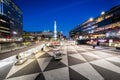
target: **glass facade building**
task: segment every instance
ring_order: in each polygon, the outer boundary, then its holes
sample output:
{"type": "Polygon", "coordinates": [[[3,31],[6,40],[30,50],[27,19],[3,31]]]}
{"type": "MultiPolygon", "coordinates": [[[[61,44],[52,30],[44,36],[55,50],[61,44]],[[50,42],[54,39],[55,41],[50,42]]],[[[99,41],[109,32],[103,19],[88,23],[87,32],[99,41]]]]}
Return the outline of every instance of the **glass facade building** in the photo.
{"type": "Polygon", "coordinates": [[[101,14],[101,15],[97,17],[92,20],[89,19],[80,25],[79,26],[79,27],[74,29],[70,31],[70,36],[72,35],[72,37],[76,39],[76,37],[77,35],[77,38],[83,40],[81,41],[86,41],[86,43],[91,43],[89,42],[94,40],[96,41],[100,41],[101,43],[101,45],[110,46],[120,46],[120,5],[118,5],[112,8],[108,11],[107,11],[103,14],[101,14]],[[77,31],[80,29],[82,31],[77,31]],[[80,33],[79,35],[76,33],[80,33]],[[75,34],[72,34],[73,32],[75,34]]]}
{"type": "Polygon", "coordinates": [[[0,37],[2,38],[6,38],[17,39],[22,38],[22,34],[23,22],[22,15],[23,13],[21,9],[11,0],[0,0],[0,37]]]}

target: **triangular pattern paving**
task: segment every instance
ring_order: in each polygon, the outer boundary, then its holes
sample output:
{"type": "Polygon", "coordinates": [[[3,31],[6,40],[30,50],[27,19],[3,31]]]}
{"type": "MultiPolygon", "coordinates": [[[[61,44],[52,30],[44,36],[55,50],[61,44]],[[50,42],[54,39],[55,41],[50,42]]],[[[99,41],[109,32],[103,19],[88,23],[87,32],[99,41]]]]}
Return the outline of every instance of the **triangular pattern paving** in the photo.
{"type": "Polygon", "coordinates": [[[99,66],[108,70],[113,71],[119,73],[120,73],[120,67],[117,66],[113,64],[106,60],[102,59],[103,60],[100,60],[89,62],[95,65],[99,66]]]}
{"type": "Polygon", "coordinates": [[[46,71],[56,69],[64,67],[65,67],[67,66],[63,63],[59,61],[55,61],[53,57],[47,66],[44,71],[46,71]]]}
{"type": "Polygon", "coordinates": [[[112,57],[110,58],[106,58],[107,61],[112,61],[113,62],[120,63],[120,57],[112,57]]]}
{"type": "Polygon", "coordinates": [[[68,57],[68,64],[69,66],[79,64],[84,63],[86,62],[79,59],[69,56],[68,57]]]}
{"type": "Polygon", "coordinates": [[[92,66],[88,63],[82,63],[84,64],[80,64],[71,66],[69,67],[72,68],[72,69],[85,77],[90,80],[103,80],[103,78],[92,66]]]}
{"type": "Polygon", "coordinates": [[[111,57],[114,55],[110,54],[100,51],[95,51],[92,53],[102,58],[106,58],[111,57]]]}
{"type": "Polygon", "coordinates": [[[5,79],[8,73],[13,65],[13,63],[10,63],[5,66],[2,67],[4,68],[0,68],[0,80],[1,80],[5,79]]]}
{"type": "Polygon", "coordinates": [[[89,56],[85,54],[80,54],[88,61],[92,61],[100,59],[98,58],[94,58],[96,57],[89,56]]]}
{"type": "Polygon", "coordinates": [[[39,65],[42,71],[44,71],[44,70],[49,63],[51,61],[52,57],[47,57],[49,58],[41,58],[37,59],[39,65]]]}
{"type": "Polygon", "coordinates": [[[45,79],[48,80],[69,80],[69,74],[68,67],[64,67],[62,68],[56,69],[44,72],[45,79]]]}
{"type": "Polygon", "coordinates": [[[33,74],[36,73],[41,72],[41,70],[39,66],[39,65],[36,60],[32,62],[17,72],[15,73],[11,76],[8,78],[15,77],[29,74],[33,74]]]}
{"type": "Polygon", "coordinates": [[[28,59],[30,60],[26,60],[28,61],[21,65],[13,65],[11,69],[7,75],[6,77],[8,78],[8,77],[12,75],[26,66],[35,60],[36,59],[28,59]]]}
{"type": "Polygon", "coordinates": [[[87,61],[86,60],[82,55],[78,54],[71,54],[73,55],[68,55],[70,56],[83,61],[87,61]]]}
{"type": "Polygon", "coordinates": [[[111,54],[113,56],[115,56],[120,55],[120,54],[117,53],[119,52],[112,51],[108,50],[110,51],[107,50],[105,50],[101,52],[105,52],[111,54]]]}
{"type": "Polygon", "coordinates": [[[77,50],[77,52],[81,54],[82,53],[86,52],[87,51],[77,50]]]}
{"type": "Polygon", "coordinates": [[[38,58],[41,58],[51,57],[51,54],[50,56],[47,52],[45,53],[38,58]]]}
{"type": "Polygon", "coordinates": [[[96,65],[92,64],[93,67],[102,75],[105,80],[119,80],[120,78],[120,74],[106,69],[104,68],[102,68],[96,65]]]}
{"type": "Polygon", "coordinates": [[[61,60],[59,61],[61,62],[68,66],[68,57],[67,59],[68,56],[67,55],[63,55],[61,60]]]}
{"type": "Polygon", "coordinates": [[[112,61],[108,61],[111,63],[119,67],[120,67],[120,63],[112,61]]]}
{"type": "Polygon", "coordinates": [[[20,76],[11,78],[5,79],[6,80],[35,80],[35,79],[39,73],[34,73],[36,74],[32,74],[20,76]]]}
{"type": "Polygon", "coordinates": [[[38,74],[40,75],[36,75],[38,76],[34,79],[37,80],[45,80],[45,78],[43,74],[43,73],[38,74]]]}
{"type": "Polygon", "coordinates": [[[69,67],[69,72],[70,80],[90,80],[88,79],[77,72],[70,68],[69,67]]]}
{"type": "Polygon", "coordinates": [[[64,50],[64,55],[62,55],[62,60],[58,61],[54,61],[56,60],[52,57],[53,55],[53,50],[48,51],[50,52],[43,53],[45,52],[40,53],[40,52],[34,55],[28,57],[28,61],[23,64],[18,66],[10,64],[9,66],[7,63],[7,67],[5,66],[4,68],[0,68],[0,80],[4,80],[2,79],[9,80],[120,80],[120,59],[119,55],[116,55],[115,57],[114,53],[112,54],[113,51],[105,51],[107,52],[100,51],[96,49],[93,50],[92,47],[82,45],[80,46],[66,46],[66,50],[64,49],[63,49],[60,51],[64,50]],[[34,59],[35,57],[37,58],[35,59],[34,59]],[[35,56],[37,55],[37,57],[35,56]],[[82,52],[79,52],[80,51],[82,52]],[[5,70],[2,70],[3,69],[5,70]]]}
{"type": "Polygon", "coordinates": [[[67,53],[68,55],[73,54],[77,54],[77,52],[71,51],[67,51],[67,53]]]}

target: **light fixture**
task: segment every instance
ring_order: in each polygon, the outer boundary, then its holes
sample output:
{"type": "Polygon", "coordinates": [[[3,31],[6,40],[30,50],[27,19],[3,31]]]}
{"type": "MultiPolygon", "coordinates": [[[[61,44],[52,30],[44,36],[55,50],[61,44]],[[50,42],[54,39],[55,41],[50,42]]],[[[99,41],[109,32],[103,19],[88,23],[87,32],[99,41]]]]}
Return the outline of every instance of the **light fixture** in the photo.
{"type": "Polygon", "coordinates": [[[89,18],[89,21],[93,21],[93,18],[89,18]]]}
{"type": "Polygon", "coordinates": [[[15,31],[13,31],[13,34],[17,34],[17,32],[15,31]]]}
{"type": "Polygon", "coordinates": [[[102,10],[101,15],[104,15],[106,13],[103,11],[102,10]]]}

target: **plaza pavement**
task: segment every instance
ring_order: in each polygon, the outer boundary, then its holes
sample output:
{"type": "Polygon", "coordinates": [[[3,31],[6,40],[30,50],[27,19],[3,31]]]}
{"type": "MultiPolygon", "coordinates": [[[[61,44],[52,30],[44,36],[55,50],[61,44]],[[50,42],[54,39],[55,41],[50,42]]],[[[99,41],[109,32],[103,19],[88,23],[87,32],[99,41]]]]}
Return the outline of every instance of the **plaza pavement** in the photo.
{"type": "Polygon", "coordinates": [[[55,61],[53,57],[53,52],[54,51],[50,50],[46,52],[40,52],[35,55],[29,56],[27,62],[26,62],[23,64],[18,66],[14,65],[16,59],[12,57],[16,57],[14,56],[10,57],[12,59],[0,61],[0,65],[3,64],[5,64],[4,65],[0,67],[0,80],[39,80],[120,80],[120,52],[114,49],[109,48],[105,47],[96,47],[94,50],[91,46],[83,45],[78,45],[80,46],[74,45],[76,46],[72,45],[69,46],[65,46],[61,47],[60,51],[62,52],[62,60],[58,61],[55,61]]]}

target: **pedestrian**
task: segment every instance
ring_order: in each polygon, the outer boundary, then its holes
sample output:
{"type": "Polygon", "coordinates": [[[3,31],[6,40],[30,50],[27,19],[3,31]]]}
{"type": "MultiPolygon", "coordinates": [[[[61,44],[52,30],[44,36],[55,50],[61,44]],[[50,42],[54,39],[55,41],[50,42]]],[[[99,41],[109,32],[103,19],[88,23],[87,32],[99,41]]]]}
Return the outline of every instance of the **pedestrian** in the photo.
{"type": "Polygon", "coordinates": [[[96,47],[96,41],[92,41],[93,49],[96,47]]]}
{"type": "Polygon", "coordinates": [[[96,46],[95,43],[94,45],[93,43],[93,50],[96,46]]]}
{"type": "Polygon", "coordinates": [[[41,51],[44,51],[44,48],[42,46],[41,51]]]}
{"type": "Polygon", "coordinates": [[[97,46],[101,45],[100,44],[99,40],[98,42],[97,40],[97,46]]]}

